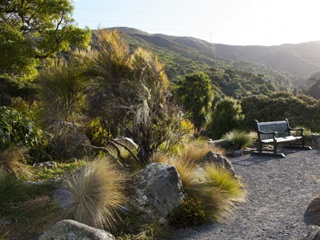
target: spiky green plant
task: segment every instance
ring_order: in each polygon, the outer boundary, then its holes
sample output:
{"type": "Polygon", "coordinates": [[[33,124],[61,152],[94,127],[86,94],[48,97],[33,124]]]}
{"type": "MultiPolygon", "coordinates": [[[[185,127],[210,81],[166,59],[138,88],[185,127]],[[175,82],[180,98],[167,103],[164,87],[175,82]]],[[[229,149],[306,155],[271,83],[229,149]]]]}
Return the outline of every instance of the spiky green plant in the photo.
{"type": "MultiPolygon", "coordinates": [[[[198,166],[199,161],[203,158],[210,148],[197,149],[193,146],[187,149],[187,151],[178,157],[170,159],[169,163],[175,166],[181,178],[184,189],[186,193],[200,203],[199,211],[202,209],[205,213],[205,219],[215,221],[223,220],[232,210],[233,203],[237,201],[244,201],[245,197],[245,191],[240,181],[236,178],[227,170],[212,163],[210,164],[206,164],[202,167],[198,166]]],[[[189,206],[184,206],[182,210],[184,211],[189,209],[189,206]]],[[[171,216],[174,218],[178,216],[171,216]]]]}
{"type": "Polygon", "coordinates": [[[245,147],[252,145],[253,141],[252,137],[249,133],[242,131],[238,130],[234,130],[229,132],[228,132],[222,136],[222,138],[224,141],[224,146],[226,149],[230,149],[237,150],[242,149],[245,147]]]}
{"type": "Polygon", "coordinates": [[[220,148],[212,146],[208,144],[207,145],[207,141],[200,140],[200,141],[189,142],[185,143],[184,148],[182,152],[178,157],[180,160],[186,163],[193,163],[191,164],[197,163],[203,159],[209,151],[223,155],[224,155],[224,150],[220,148]]]}
{"type": "Polygon", "coordinates": [[[106,158],[100,158],[88,164],[73,175],[70,176],[67,181],[67,185],[74,197],[74,205],[71,211],[75,220],[94,227],[112,229],[118,219],[117,211],[121,205],[125,203],[126,199],[124,192],[124,182],[126,178],[125,174],[121,172],[106,158]]]}
{"type": "Polygon", "coordinates": [[[26,199],[27,195],[27,189],[23,184],[23,180],[14,176],[13,174],[10,174],[2,170],[0,170],[0,209],[1,215],[10,210],[10,206],[13,204],[24,201],[26,199]]]}
{"type": "Polygon", "coordinates": [[[229,171],[212,163],[207,163],[203,168],[196,183],[193,188],[189,188],[188,191],[202,201],[202,206],[206,214],[207,219],[213,221],[220,221],[229,215],[232,211],[233,204],[236,202],[241,202],[245,200],[246,193],[241,182],[237,178],[233,177],[229,171]]]}

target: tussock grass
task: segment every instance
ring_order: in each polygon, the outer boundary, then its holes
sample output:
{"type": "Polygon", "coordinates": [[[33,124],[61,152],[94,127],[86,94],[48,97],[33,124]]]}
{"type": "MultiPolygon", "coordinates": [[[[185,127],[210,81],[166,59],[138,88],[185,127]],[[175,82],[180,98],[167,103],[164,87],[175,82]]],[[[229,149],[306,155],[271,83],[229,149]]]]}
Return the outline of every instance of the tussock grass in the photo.
{"type": "MultiPolygon", "coordinates": [[[[171,165],[175,166],[181,178],[184,190],[188,195],[195,200],[186,201],[183,212],[188,212],[190,207],[191,206],[186,206],[190,203],[198,202],[199,209],[190,208],[197,212],[194,217],[203,210],[205,213],[205,219],[212,221],[222,221],[232,213],[232,207],[234,202],[245,201],[246,193],[240,181],[236,178],[227,170],[213,163],[208,163],[201,167],[198,164],[205,156],[209,151],[223,155],[224,151],[212,147],[205,144],[194,143],[196,144],[190,144],[186,147],[184,152],[179,156],[175,156],[167,160],[171,165]]],[[[162,156],[156,158],[165,161],[162,156]]],[[[172,216],[175,218],[179,219],[182,217],[172,216]]]]}
{"type": "Polygon", "coordinates": [[[235,150],[242,149],[253,144],[253,140],[252,135],[246,132],[237,130],[232,131],[228,132],[222,136],[222,139],[225,140],[224,147],[227,149],[231,149],[235,150]]]}
{"type": "Polygon", "coordinates": [[[18,148],[14,147],[10,147],[0,152],[0,170],[2,170],[8,173],[12,173],[13,174],[17,177],[21,177],[22,176],[30,178],[32,176],[32,172],[30,170],[23,162],[23,154],[18,148]]]}
{"type": "Polygon", "coordinates": [[[197,163],[203,159],[209,151],[211,151],[218,154],[224,155],[226,153],[223,149],[209,145],[206,141],[199,141],[201,142],[196,142],[186,143],[184,147],[184,151],[178,156],[179,159],[185,163],[188,163],[193,164],[197,163]]]}
{"type": "Polygon", "coordinates": [[[75,220],[94,227],[112,229],[117,221],[118,217],[117,211],[121,205],[125,203],[126,199],[124,192],[124,183],[126,179],[125,175],[119,170],[106,158],[101,158],[89,163],[82,169],[75,174],[69,177],[67,181],[67,185],[74,197],[75,203],[71,211],[75,220]]]}
{"type": "Polygon", "coordinates": [[[20,178],[18,178],[12,174],[10,174],[4,171],[5,170],[0,170],[0,209],[1,215],[8,211],[10,211],[10,207],[14,204],[24,201],[27,197],[27,189],[23,184],[23,180],[20,178]]]}

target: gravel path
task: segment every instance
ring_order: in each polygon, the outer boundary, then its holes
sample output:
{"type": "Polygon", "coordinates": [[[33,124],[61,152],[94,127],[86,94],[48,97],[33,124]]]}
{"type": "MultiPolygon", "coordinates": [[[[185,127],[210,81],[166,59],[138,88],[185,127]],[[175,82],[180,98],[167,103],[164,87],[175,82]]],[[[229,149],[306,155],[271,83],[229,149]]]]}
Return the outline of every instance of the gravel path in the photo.
{"type": "Polygon", "coordinates": [[[221,223],[211,224],[192,229],[184,229],[178,231],[173,239],[190,240],[238,240],[242,239],[249,240],[263,240],[267,239],[288,240],[296,240],[303,239],[306,235],[308,231],[304,219],[304,213],[308,205],[320,192],[320,149],[306,151],[288,150],[284,151],[286,158],[275,157],[271,156],[246,155],[236,158],[229,159],[233,164],[237,175],[241,176],[246,188],[248,194],[246,203],[238,204],[234,211],[234,215],[225,223],[221,223]]]}

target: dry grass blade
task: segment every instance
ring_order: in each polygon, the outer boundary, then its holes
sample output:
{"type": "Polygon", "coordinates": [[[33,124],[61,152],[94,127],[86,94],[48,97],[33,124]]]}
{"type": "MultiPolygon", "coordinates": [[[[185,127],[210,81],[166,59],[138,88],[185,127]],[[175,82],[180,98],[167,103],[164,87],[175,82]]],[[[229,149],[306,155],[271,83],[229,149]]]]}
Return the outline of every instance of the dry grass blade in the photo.
{"type": "Polygon", "coordinates": [[[74,175],[69,177],[67,181],[68,186],[74,196],[75,202],[72,212],[74,216],[75,220],[86,224],[95,227],[112,229],[117,219],[117,211],[119,208],[126,200],[123,189],[123,184],[126,179],[123,173],[118,170],[115,166],[110,163],[107,158],[102,158],[90,163],[80,171],[74,175]]]}
{"type": "Polygon", "coordinates": [[[23,176],[27,177],[31,177],[32,175],[31,171],[29,169],[26,165],[22,163],[23,159],[22,153],[16,148],[12,147],[11,147],[0,152],[0,169],[8,173],[12,173],[17,177],[23,176]]]}

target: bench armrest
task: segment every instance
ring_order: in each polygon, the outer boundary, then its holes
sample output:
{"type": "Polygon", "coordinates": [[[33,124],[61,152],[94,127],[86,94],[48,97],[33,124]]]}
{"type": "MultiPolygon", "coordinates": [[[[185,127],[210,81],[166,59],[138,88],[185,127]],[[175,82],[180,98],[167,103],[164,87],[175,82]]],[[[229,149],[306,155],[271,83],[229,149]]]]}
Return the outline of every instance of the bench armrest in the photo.
{"type": "Polygon", "coordinates": [[[300,135],[303,136],[304,134],[304,128],[291,128],[290,126],[289,130],[292,131],[300,131],[300,135]]]}

